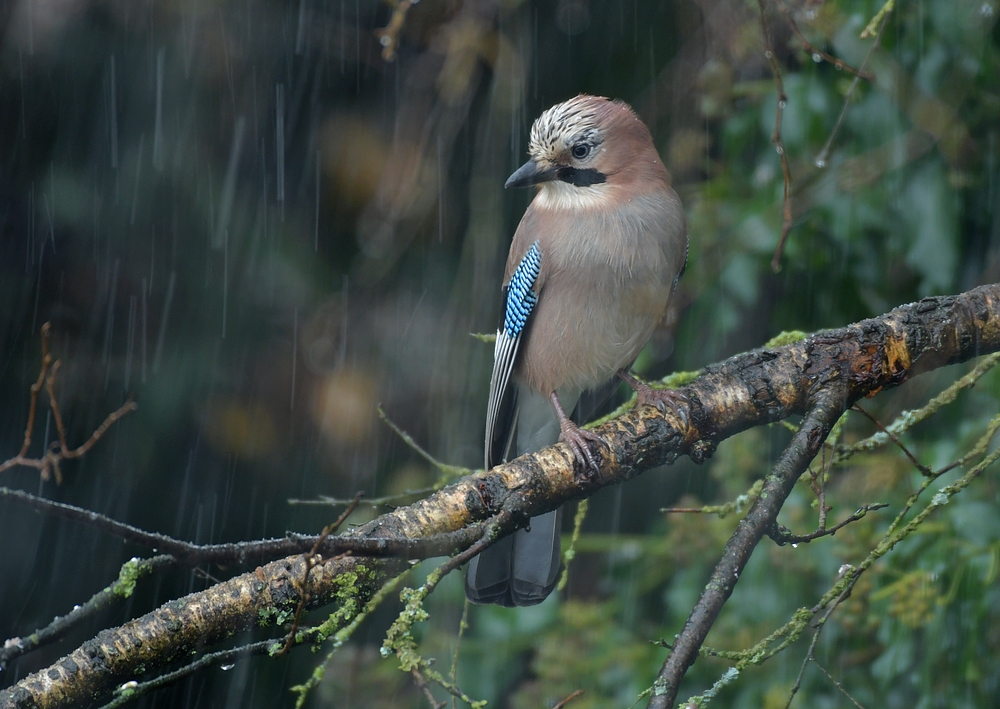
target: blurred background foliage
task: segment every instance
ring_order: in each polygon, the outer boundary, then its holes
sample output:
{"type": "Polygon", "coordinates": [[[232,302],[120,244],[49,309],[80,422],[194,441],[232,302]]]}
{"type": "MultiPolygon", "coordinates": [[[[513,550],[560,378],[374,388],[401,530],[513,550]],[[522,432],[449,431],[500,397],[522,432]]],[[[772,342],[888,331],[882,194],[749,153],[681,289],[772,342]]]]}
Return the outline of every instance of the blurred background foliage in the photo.
{"type": "MultiPolygon", "coordinates": [[[[781,227],[782,168],[770,140],[777,100],[756,3],[745,0],[425,0],[407,9],[375,0],[2,0],[0,15],[0,459],[18,451],[38,363],[40,326],[52,321],[54,353],[63,360],[58,396],[75,442],[130,396],[140,405],[56,485],[27,470],[7,472],[0,483],[84,506],[137,526],[204,543],[320,530],[339,510],[288,504],[290,498],[389,494],[430,486],[440,474],[377,422],[376,404],[443,462],[478,465],[492,349],[468,335],[494,329],[506,246],[530,195],[502,191],[504,178],[525,159],[529,123],[546,107],[582,91],[625,99],[648,124],[689,214],[692,253],[674,307],[637,366],[648,376],[694,369],[764,343],[781,330],[837,327],[924,296],[961,291],[998,278],[1000,74],[995,0],[899,0],[867,65],[876,80],[857,82],[802,42],[858,67],[873,43],[858,36],[882,4],[868,0],[783,0],[765,2],[787,96],[781,133],[791,169],[795,224],[778,274],[769,267],[781,227]]],[[[594,499],[564,593],[533,609],[470,608],[456,678],[465,692],[499,707],[544,707],[582,687],[572,707],[630,706],[654,676],[679,630],[739,515],[664,514],[659,508],[733,501],[765,473],[788,433],[779,427],[748,432],[728,442],[701,468],[685,460],[594,499]]],[[[865,707],[983,707],[1000,705],[1000,526],[996,470],[990,470],[869,571],[820,636],[815,658],[865,707]]],[[[719,649],[748,648],[828,590],[841,567],[864,559],[921,478],[902,454],[888,446],[835,469],[826,492],[833,522],[875,500],[891,504],[828,538],[795,548],[762,543],[708,641],[719,649]]],[[[25,635],[103,588],[137,550],[84,527],[0,503],[0,636],[25,635]]],[[[377,649],[399,606],[388,602],[335,657],[311,705],[344,707],[421,706],[427,699],[377,649]]],[[[293,703],[288,687],[306,678],[319,657],[300,651],[280,660],[258,659],[203,673],[139,703],[143,706],[278,706],[293,703]]],[[[903,439],[925,465],[943,466],[969,448],[998,409],[1000,377],[993,373],[903,439]]],[[[15,662],[0,679],[6,685],[48,664],[96,632],[237,571],[207,567],[146,580],[125,606],[106,611],[61,643],[15,662]]],[[[784,707],[807,648],[808,637],[721,690],[722,706],[784,707]]],[[[421,652],[446,673],[456,650],[464,598],[455,573],[426,601],[431,620],[418,626],[421,652]]],[[[883,423],[923,403],[967,370],[952,366],[865,403],[883,423]]],[[[805,673],[797,706],[843,707],[849,700],[812,666],[805,673]]],[[[816,527],[815,495],[804,484],[787,503],[780,521],[802,534],[816,527]]],[[[687,679],[692,693],[712,686],[731,662],[700,659],[687,679]]],[[[874,432],[869,420],[851,414],[843,434],[848,443],[874,432]]],[[[39,422],[33,453],[54,437],[50,416],[39,422]]]]}

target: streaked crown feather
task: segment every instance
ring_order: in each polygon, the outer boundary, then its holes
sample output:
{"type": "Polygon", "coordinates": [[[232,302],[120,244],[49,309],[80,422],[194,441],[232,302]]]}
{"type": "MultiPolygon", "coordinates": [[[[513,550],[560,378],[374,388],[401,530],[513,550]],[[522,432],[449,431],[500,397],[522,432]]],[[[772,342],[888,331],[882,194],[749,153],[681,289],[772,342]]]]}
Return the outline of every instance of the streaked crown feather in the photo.
{"type": "Polygon", "coordinates": [[[555,105],[543,112],[533,124],[530,132],[529,151],[532,156],[552,160],[578,143],[585,143],[596,149],[603,141],[603,121],[612,110],[630,110],[623,104],[606,98],[582,94],[563,102],[555,105]]]}

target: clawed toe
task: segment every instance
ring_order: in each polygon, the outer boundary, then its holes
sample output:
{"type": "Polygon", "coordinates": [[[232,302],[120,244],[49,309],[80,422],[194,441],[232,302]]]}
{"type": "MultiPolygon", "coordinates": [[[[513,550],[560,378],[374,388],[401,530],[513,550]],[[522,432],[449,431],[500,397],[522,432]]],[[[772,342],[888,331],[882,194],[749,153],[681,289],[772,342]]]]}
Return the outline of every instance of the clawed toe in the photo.
{"type": "Polygon", "coordinates": [[[600,467],[597,459],[589,443],[594,443],[599,445],[603,443],[603,439],[596,434],[573,425],[562,427],[560,440],[568,445],[572,451],[576,461],[582,469],[584,476],[589,477],[599,474],[600,467]]]}
{"type": "Polygon", "coordinates": [[[656,408],[663,414],[671,413],[679,419],[684,426],[688,426],[688,411],[691,403],[686,396],[675,390],[669,389],[655,389],[648,384],[638,380],[626,372],[619,372],[619,376],[636,391],[636,406],[650,405],[656,408]]]}
{"type": "Polygon", "coordinates": [[[637,405],[648,405],[655,406],[662,414],[672,413],[678,417],[685,426],[688,422],[687,409],[690,403],[687,397],[674,390],[664,389],[654,389],[646,385],[643,390],[637,390],[637,405]]]}

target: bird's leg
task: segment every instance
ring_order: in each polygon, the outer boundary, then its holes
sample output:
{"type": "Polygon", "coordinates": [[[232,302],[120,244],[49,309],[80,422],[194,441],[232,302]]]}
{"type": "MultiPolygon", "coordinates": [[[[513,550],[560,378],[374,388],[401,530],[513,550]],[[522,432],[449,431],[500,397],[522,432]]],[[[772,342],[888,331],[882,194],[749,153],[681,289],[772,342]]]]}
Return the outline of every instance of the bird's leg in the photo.
{"type": "Polygon", "coordinates": [[[624,369],[617,372],[618,376],[636,392],[637,399],[636,406],[647,405],[654,406],[662,413],[667,413],[668,409],[686,426],[688,422],[688,409],[691,403],[686,396],[675,390],[669,389],[655,389],[648,384],[639,380],[624,369]]]}
{"type": "Polygon", "coordinates": [[[599,444],[603,442],[600,436],[590,431],[580,428],[566,415],[555,391],[549,393],[550,400],[557,415],[561,432],[558,440],[567,444],[573,452],[575,458],[588,476],[599,473],[599,465],[589,445],[590,442],[599,444]]]}

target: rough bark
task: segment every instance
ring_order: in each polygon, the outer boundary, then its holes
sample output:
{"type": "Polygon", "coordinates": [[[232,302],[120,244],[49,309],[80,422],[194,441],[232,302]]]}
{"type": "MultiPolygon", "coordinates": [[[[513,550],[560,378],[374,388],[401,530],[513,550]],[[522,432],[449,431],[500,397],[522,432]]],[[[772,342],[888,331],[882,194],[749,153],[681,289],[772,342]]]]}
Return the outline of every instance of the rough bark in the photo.
{"type": "MultiPolygon", "coordinates": [[[[823,332],[785,347],[755,350],[710,367],[681,391],[689,403],[667,416],[650,407],[633,410],[596,429],[607,445],[599,452],[601,475],[582,479],[574,472],[572,452],[561,444],[461,480],[430,497],[380,517],[349,534],[355,538],[423,539],[449,533],[498,515],[517,524],[571,500],[588,497],[604,486],[617,484],[684,454],[702,461],[720,441],[743,430],[798,414],[807,414],[800,431],[764,483],[775,495],[761,496],[730,541],[717,568],[718,583],[700,600],[658,678],[651,706],[671,707],[680,682],[762,533],[777,514],[789,489],[822,443],[835,419],[857,399],[902,383],[912,376],[1000,349],[1000,285],[989,285],[955,296],[926,299],[845,328],[823,332]]],[[[203,649],[272,617],[275,610],[294,611],[305,564],[301,554],[270,564],[165,605],[118,628],[106,630],[52,666],[26,678],[0,694],[0,707],[59,707],[91,702],[144,672],[154,671],[195,648],[203,649]]],[[[338,555],[314,566],[308,582],[309,607],[324,605],[343,593],[345,573],[358,573],[356,596],[362,601],[406,563],[400,559],[338,555]]]]}

